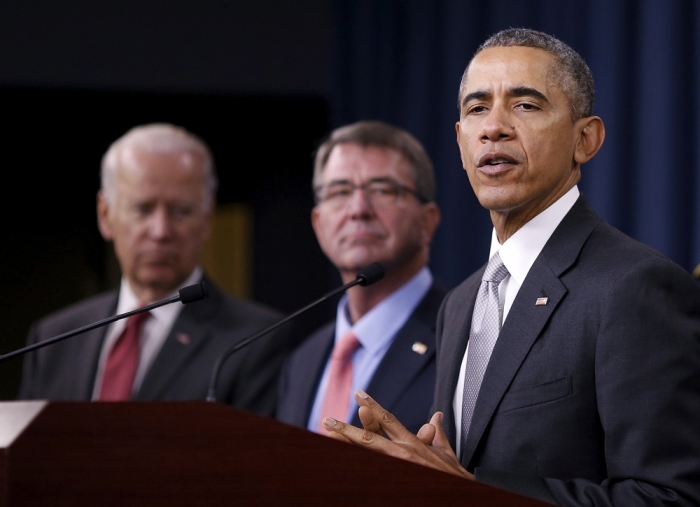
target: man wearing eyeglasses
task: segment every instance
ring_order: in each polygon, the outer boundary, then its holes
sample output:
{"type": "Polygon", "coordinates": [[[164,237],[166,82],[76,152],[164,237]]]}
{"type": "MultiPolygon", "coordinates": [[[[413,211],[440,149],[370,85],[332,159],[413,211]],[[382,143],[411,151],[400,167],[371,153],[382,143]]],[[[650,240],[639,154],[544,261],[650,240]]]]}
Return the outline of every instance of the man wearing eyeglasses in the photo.
{"type": "Polygon", "coordinates": [[[416,432],[429,416],[435,380],[435,326],[437,313],[445,292],[434,280],[428,266],[430,245],[441,216],[434,201],[435,185],[432,164],[422,145],[409,132],[381,122],[363,121],[336,129],[317,151],[313,179],[316,204],[312,212],[312,224],[321,248],[338,270],[344,283],[354,280],[359,270],[374,262],[379,262],[387,273],[381,281],[369,287],[352,289],[339,301],[336,320],[321,328],[300,346],[286,364],[281,380],[277,416],[282,421],[325,434],[321,421],[329,415],[354,424],[360,423],[352,394],[359,388],[368,392],[416,432]]]}

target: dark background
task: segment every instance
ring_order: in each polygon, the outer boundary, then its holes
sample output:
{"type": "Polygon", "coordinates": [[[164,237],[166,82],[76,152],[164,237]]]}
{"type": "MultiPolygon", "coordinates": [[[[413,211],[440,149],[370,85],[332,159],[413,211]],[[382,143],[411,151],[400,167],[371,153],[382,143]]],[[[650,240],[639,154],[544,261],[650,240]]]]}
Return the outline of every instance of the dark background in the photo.
{"type": "MultiPolygon", "coordinates": [[[[435,165],[442,219],[433,247],[431,269],[444,286],[452,287],[485,262],[491,227],[488,214],[479,206],[463,173],[455,141],[456,97],[460,76],[479,43],[499,29],[522,26],[545,31],[567,42],[586,59],[597,82],[595,113],[603,118],[607,131],[605,144],[594,160],[584,166],[580,188],[601,217],[635,238],[654,247],[691,272],[700,260],[700,3],[693,0],[502,0],[493,3],[474,0],[258,0],[254,2],[201,0],[39,1],[4,1],[0,7],[0,95],[2,103],[0,146],[5,178],[0,249],[0,354],[21,347],[31,320],[109,286],[109,252],[96,231],[95,206],[100,157],[111,141],[136,124],[166,120],[186,127],[211,143],[221,179],[219,203],[247,203],[253,210],[253,298],[289,313],[314,299],[340,281],[317,247],[310,224],[312,151],[332,127],[363,119],[380,119],[404,127],[423,142],[435,165]]],[[[0,399],[14,396],[21,360],[0,363],[0,399]]],[[[332,302],[299,322],[298,337],[332,314],[332,302]]]]}
{"type": "MultiPolygon", "coordinates": [[[[310,187],[312,153],[329,128],[326,83],[329,14],[326,1],[281,2],[202,2],[19,2],[0,6],[0,90],[3,130],[0,142],[5,177],[5,197],[0,202],[4,233],[0,249],[0,354],[22,347],[30,323],[40,316],[112,286],[110,249],[97,232],[95,210],[101,156],[112,141],[137,124],[167,121],[184,127],[206,140],[214,153],[220,182],[218,203],[246,203],[253,209],[253,298],[288,313],[320,296],[336,281],[314,238],[309,217],[313,202],[310,187]]],[[[12,359],[0,365],[0,398],[13,398],[18,385],[22,359],[12,359]]],[[[309,333],[333,311],[331,302],[297,323],[296,337],[309,333]]]]}

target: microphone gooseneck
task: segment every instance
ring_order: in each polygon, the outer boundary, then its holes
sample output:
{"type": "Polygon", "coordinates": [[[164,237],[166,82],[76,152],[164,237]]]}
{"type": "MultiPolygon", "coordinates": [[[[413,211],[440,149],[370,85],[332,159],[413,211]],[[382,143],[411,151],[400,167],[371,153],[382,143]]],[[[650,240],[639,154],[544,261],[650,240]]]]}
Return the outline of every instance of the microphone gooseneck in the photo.
{"type": "Polygon", "coordinates": [[[385,274],[383,267],[377,263],[373,263],[360,271],[354,280],[342,286],[331,291],[320,298],[268,327],[237,343],[224,352],[217,360],[212,370],[207,397],[207,401],[216,402],[216,395],[215,391],[220,371],[225,361],[234,353],[261,337],[293,319],[299,315],[316,306],[331,297],[356,285],[367,286],[379,281],[385,274]]]}
{"type": "Polygon", "coordinates": [[[167,299],[150,304],[135,310],[103,319],[99,321],[28,346],[0,356],[0,362],[52,344],[68,338],[114,322],[114,321],[129,317],[136,314],[146,312],[159,307],[179,301],[183,304],[187,304],[207,298],[208,294],[205,283],[203,281],[198,284],[185,287],[179,290],[178,294],[167,299]]]}

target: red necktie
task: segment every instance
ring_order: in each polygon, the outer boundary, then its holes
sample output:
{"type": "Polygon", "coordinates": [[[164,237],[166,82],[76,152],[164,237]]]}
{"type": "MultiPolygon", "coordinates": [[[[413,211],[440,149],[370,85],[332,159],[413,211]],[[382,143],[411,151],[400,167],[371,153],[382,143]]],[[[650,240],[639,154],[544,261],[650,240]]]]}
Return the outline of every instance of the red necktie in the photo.
{"type": "Polygon", "coordinates": [[[352,355],[362,345],[351,331],[343,336],[335,346],[332,352],[329,379],[327,388],[322,406],[321,415],[319,423],[319,432],[325,434],[326,430],[323,426],[322,422],[325,417],[331,417],[337,420],[345,421],[350,403],[353,375],[352,355]]]}
{"type": "Polygon", "coordinates": [[[144,323],[150,316],[149,311],[128,317],[126,328],[115,343],[109,355],[106,363],[101,387],[100,400],[107,401],[122,401],[131,399],[132,388],[139,362],[141,329],[144,323]]]}

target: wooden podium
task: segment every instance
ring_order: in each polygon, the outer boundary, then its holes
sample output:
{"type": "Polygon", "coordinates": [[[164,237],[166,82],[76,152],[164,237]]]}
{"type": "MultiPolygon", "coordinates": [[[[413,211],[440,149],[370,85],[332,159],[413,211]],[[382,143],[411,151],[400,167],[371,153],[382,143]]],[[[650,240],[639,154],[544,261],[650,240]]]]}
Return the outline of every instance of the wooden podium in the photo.
{"type": "Polygon", "coordinates": [[[203,402],[37,402],[0,402],[0,506],[237,506],[369,506],[373,505],[400,506],[540,506],[544,503],[340,442],[307,431],[218,404],[203,402]]]}

